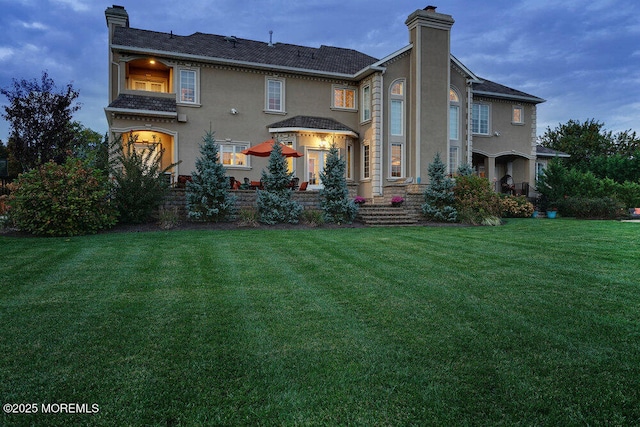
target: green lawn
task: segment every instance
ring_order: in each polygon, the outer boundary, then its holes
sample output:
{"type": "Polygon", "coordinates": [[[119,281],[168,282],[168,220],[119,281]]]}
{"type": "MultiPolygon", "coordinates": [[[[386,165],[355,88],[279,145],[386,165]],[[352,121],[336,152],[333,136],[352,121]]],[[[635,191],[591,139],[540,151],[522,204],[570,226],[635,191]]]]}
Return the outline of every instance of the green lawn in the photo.
{"type": "Polygon", "coordinates": [[[427,227],[279,230],[183,231],[100,235],[71,238],[0,238],[3,259],[0,277],[0,403],[36,403],[37,415],[0,414],[0,425],[196,426],[201,425],[639,425],[640,419],[640,224],[600,221],[510,219],[503,227],[427,227]],[[99,412],[92,414],[42,414],[43,404],[98,404],[99,412]]]}

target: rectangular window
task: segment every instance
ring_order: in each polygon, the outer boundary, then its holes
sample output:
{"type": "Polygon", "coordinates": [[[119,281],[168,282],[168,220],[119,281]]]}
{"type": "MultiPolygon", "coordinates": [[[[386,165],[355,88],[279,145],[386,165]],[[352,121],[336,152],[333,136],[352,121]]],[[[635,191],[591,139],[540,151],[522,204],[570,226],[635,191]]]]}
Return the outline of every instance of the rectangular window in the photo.
{"type": "Polygon", "coordinates": [[[524,122],[523,107],[521,106],[514,106],[513,108],[512,121],[513,124],[523,124],[524,122]]]}
{"type": "Polygon", "coordinates": [[[355,109],[355,90],[348,88],[342,88],[334,87],[333,106],[335,108],[351,109],[355,109]]]}
{"type": "Polygon", "coordinates": [[[371,119],[371,90],[369,85],[363,87],[362,92],[362,122],[367,121],[371,119]]]}
{"type": "Polygon", "coordinates": [[[179,77],[179,102],[184,103],[196,103],[197,101],[196,94],[197,96],[196,87],[196,71],[192,70],[180,70],[179,77]]]}
{"type": "Polygon", "coordinates": [[[457,172],[459,167],[459,147],[455,146],[451,146],[449,149],[449,173],[453,174],[457,172]]]}
{"type": "Polygon", "coordinates": [[[363,179],[369,179],[370,177],[370,146],[368,145],[363,145],[362,147],[363,153],[362,160],[363,158],[362,173],[363,179]]]}
{"type": "Polygon", "coordinates": [[[284,81],[280,79],[276,79],[268,78],[266,85],[266,111],[284,112],[284,81]]]}
{"type": "Polygon", "coordinates": [[[223,165],[228,166],[248,167],[247,160],[248,162],[248,156],[244,154],[240,152],[248,148],[248,144],[225,144],[219,143],[219,154],[221,157],[223,165]]]}
{"type": "Polygon", "coordinates": [[[459,106],[450,105],[450,109],[449,122],[450,140],[459,140],[459,106]]]}
{"type": "Polygon", "coordinates": [[[489,135],[489,104],[473,104],[472,111],[472,132],[476,134],[489,135]]]}
{"type": "Polygon", "coordinates": [[[390,129],[391,135],[396,136],[403,136],[403,101],[399,100],[391,100],[391,108],[390,129]]]}
{"type": "Polygon", "coordinates": [[[403,144],[397,143],[391,143],[391,149],[390,162],[391,160],[390,169],[390,177],[403,177],[403,169],[402,165],[403,161],[403,144]]]}
{"type": "Polygon", "coordinates": [[[346,178],[351,180],[352,178],[353,180],[353,146],[351,143],[347,143],[346,148],[346,178]]]}

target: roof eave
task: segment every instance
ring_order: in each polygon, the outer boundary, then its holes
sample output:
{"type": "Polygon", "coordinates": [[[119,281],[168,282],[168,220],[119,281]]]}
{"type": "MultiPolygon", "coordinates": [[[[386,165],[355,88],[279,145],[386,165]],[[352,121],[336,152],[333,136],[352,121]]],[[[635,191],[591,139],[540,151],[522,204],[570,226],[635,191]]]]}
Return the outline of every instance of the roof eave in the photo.
{"type": "Polygon", "coordinates": [[[287,127],[273,128],[271,127],[267,129],[271,133],[279,133],[300,132],[304,132],[325,133],[323,134],[329,133],[333,134],[350,136],[354,137],[358,137],[358,134],[353,131],[347,130],[342,130],[322,129],[318,128],[296,127],[287,127]]]}
{"type": "Polygon", "coordinates": [[[170,118],[177,118],[178,114],[177,112],[167,112],[150,110],[132,109],[118,108],[110,107],[106,107],[104,112],[111,113],[128,114],[133,115],[148,116],[170,118]]]}
{"type": "Polygon", "coordinates": [[[540,103],[546,102],[546,100],[541,98],[530,96],[529,98],[528,96],[512,95],[494,92],[482,91],[475,91],[474,89],[473,94],[476,95],[497,98],[514,100],[535,103],[535,104],[540,103]]]}

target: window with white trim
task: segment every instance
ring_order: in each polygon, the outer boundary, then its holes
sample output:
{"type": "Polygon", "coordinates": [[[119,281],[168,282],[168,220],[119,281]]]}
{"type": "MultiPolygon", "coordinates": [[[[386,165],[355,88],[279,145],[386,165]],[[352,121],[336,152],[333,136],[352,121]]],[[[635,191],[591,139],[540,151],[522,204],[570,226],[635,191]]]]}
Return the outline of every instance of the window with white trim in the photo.
{"type": "Polygon", "coordinates": [[[179,71],[178,94],[178,102],[182,103],[195,104],[199,102],[198,89],[197,85],[198,79],[198,74],[196,70],[186,69],[182,69],[179,71]]]}
{"type": "Polygon", "coordinates": [[[370,146],[368,143],[362,146],[362,178],[365,179],[370,179],[370,146]]]}
{"type": "Polygon", "coordinates": [[[489,135],[490,123],[490,105],[486,104],[474,103],[472,107],[472,132],[475,134],[485,135],[489,135]]]}
{"type": "Polygon", "coordinates": [[[371,89],[370,85],[365,85],[362,89],[362,109],[361,107],[362,115],[361,120],[364,122],[371,120],[371,89]]]}
{"type": "Polygon", "coordinates": [[[353,179],[353,154],[354,150],[353,145],[351,142],[347,142],[346,147],[345,159],[346,167],[346,179],[351,180],[353,179]]]}
{"type": "Polygon", "coordinates": [[[395,178],[399,178],[404,176],[403,166],[404,164],[403,160],[404,156],[404,143],[390,143],[390,177],[395,178]]]}
{"type": "Polygon", "coordinates": [[[249,143],[233,143],[217,141],[219,148],[219,155],[224,166],[233,167],[249,167],[248,161],[249,157],[241,152],[249,147],[249,143]]]}
{"type": "Polygon", "coordinates": [[[512,124],[524,124],[524,108],[521,106],[513,106],[512,115],[512,124]]]}
{"type": "Polygon", "coordinates": [[[459,167],[459,147],[455,146],[450,146],[449,151],[449,173],[453,174],[457,172],[459,167]]]}
{"type": "Polygon", "coordinates": [[[404,136],[404,81],[397,81],[392,84],[390,92],[390,132],[392,136],[404,136]]]}
{"type": "Polygon", "coordinates": [[[350,87],[338,86],[333,86],[333,103],[332,107],[338,109],[343,109],[356,110],[356,90],[350,87]]]}
{"type": "Polygon", "coordinates": [[[459,140],[459,135],[460,121],[459,116],[460,106],[460,102],[458,94],[456,90],[450,87],[450,97],[449,128],[450,140],[459,140]]]}
{"type": "Polygon", "coordinates": [[[284,97],[285,89],[285,84],[284,79],[267,77],[265,84],[265,110],[271,112],[285,112],[285,95],[284,97]]]}

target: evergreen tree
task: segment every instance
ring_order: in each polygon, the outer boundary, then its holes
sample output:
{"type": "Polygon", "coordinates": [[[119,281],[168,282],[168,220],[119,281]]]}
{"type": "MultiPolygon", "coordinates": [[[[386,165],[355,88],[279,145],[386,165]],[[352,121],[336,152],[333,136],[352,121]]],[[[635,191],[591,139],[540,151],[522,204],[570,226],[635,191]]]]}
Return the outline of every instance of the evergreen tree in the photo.
{"type": "Polygon", "coordinates": [[[440,158],[439,152],[437,153],[433,163],[428,166],[429,183],[425,192],[425,203],[422,207],[423,212],[427,218],[440,222],[453,222],[457,221],[457,212],[454,206],[455,201],[453,189],[455,184],[453,180],[446,175],[446,166],[440,158]]]}
{"type": "Polygon", "coordinates": [[[473,175],[473,170],[472,166],[468,163],[463,163],[465,164],[460,165],[457,172],[459,176],[469,176],[473,175]]]}
{"type": "Polygon", "coordinates": [[[196,172],[192,172],[192,182],[186,182],[186,205],[189,218],[204,221],[217,221],[226,219],[235,212],[236,197],[229,193],[230,184],[229,179],[226,175],[226,169],[219,161],[218,147],[215,141],[213,132],[208,131],[203,138],[203,143],[200,147],[201,156],[196,159],[196,172]]]}
{"type": "Polygon", "coordinates": [[[275,141],[269,160],[268,172],[263,170],[262,175],[262,183],[265,190],[258,190],[257,197],[257,205],[259,217],[259,221],[268,224],[285,223],[297,223],[302,210],[302,206],[292,199],[292,189],[288,187],[292,179],[293,174],[288,172],[286,160],[282,153],[282,149],[280,144],[275,141]]]}
{"type": "Polygon", "coordinates": [[[339,152],[336,146],[332,145],[329,151],[324,169],[320,176],[322,182],[324,187],[320,192],[324,221],[339,224],[353,222],[358,210],[358,206],[349,198],[345,175],[346,164],[343,158],[340,157],[339,152]]]}

